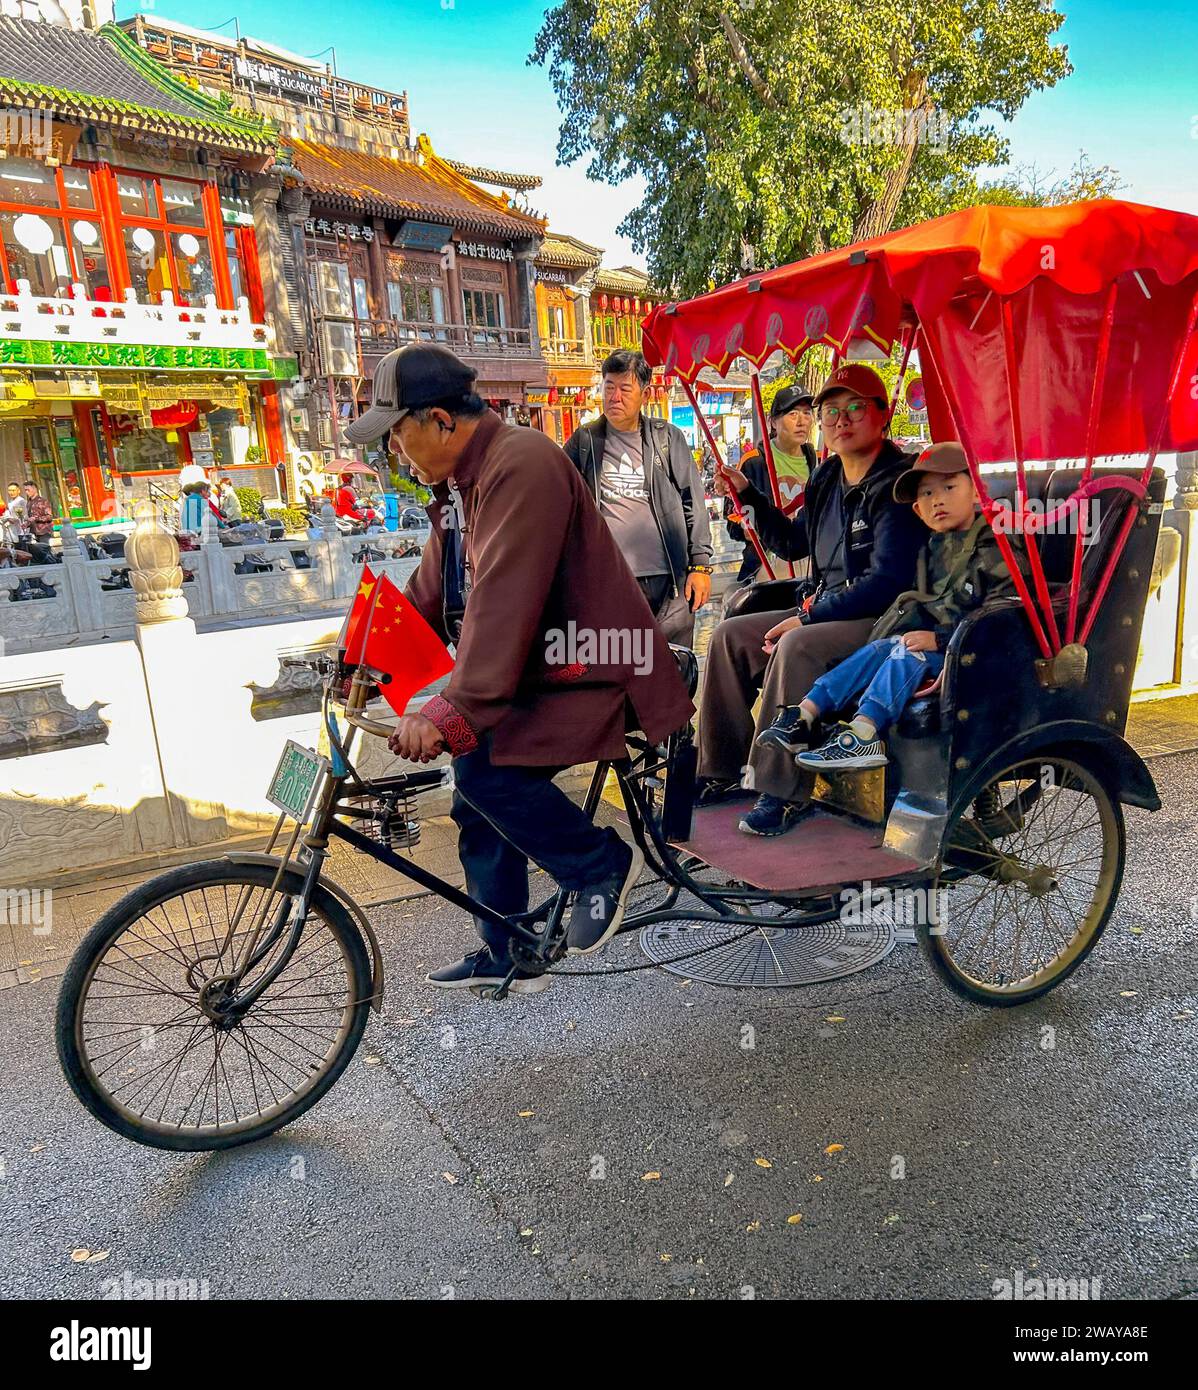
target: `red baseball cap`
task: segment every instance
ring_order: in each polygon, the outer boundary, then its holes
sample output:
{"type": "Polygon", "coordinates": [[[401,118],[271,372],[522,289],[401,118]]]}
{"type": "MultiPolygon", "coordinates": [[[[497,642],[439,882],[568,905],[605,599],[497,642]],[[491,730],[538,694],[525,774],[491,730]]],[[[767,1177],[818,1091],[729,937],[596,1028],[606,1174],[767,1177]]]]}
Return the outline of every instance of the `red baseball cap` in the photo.
{"type": "Polygon", "coordinates": [[[816,409],[828,395],[841,390],[849,391],[863,397],[877,400],[885,410],[889,405],[888,390],[882,378],[872,369],[864,363],[842,363],[835,369],[824,383],[814,401],[816,409]]]}

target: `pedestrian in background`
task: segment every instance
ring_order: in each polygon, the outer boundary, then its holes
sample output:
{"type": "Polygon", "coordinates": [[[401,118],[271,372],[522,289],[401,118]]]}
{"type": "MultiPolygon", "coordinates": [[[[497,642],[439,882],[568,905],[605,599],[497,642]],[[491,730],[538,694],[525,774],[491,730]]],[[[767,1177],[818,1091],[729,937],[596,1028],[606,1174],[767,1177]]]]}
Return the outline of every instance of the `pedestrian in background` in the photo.
{"type": "Polygon", "coordinates": [[[564,446],[566,454],[580,471],[668,642],[693,646],[694,614],[709,600],[712,579],[710,524],[701,480],[685,436],[677,427],[642,412],[644,394],[651,381],[651,369],[641,352],[621,349],[607,356],[601,367],[603,412],[599,419],[576,430],[564,446]]]}

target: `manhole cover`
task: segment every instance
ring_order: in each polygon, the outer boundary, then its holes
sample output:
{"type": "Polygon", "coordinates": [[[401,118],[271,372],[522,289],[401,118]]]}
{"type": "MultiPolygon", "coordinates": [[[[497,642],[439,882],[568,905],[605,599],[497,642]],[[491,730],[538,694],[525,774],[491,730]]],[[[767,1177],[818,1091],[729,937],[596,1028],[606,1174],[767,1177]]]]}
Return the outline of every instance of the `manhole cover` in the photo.
{"type": "Polygon", "coordinates": [[[675,974],[709,983],[743,987],[792,987],[837,979],[863,970],[882,960],[895,946],[895,938],[891,924],[849,925],[837,920],[812,925],[791,927],[774,926],[764,917],[762,927],[744,935],[746,926],[682,918],[645,927],[640,936],[640,947],[650,959],[675,974]]]}

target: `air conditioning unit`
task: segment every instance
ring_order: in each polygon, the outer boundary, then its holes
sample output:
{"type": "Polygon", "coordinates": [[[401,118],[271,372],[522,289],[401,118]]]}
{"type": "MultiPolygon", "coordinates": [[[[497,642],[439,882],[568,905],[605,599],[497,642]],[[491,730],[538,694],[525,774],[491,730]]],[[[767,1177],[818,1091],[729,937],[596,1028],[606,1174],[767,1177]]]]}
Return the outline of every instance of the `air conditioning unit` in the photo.
{"type": "Polygon", "coordinates": [[[316,434],[319,444],[325,448],[331,448],[334,441],[333,419],[328,416],[322,416],[318,422],[316,434]]]}
{"type": "Polygon", "coordinates": [[[324,314],[349,317],[353,313],[351,296],[349,270],[347,265],[341,262],[317,261],[316,266],[316,286],[320,308],[324,314]]]}
{"type": "Polygon", "coordinates": [[[326,322],[321,325],[321,346],[325,373],[334,376],[358,376],[357,347],[352,323],[326,322]]]}

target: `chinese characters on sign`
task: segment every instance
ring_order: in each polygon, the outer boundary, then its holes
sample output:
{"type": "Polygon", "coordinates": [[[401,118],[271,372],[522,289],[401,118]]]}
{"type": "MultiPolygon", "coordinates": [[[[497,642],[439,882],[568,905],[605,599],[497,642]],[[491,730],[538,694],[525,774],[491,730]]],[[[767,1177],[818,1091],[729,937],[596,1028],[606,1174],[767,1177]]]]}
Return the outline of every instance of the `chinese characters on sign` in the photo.
{"type": "Polygon", "coordinates": [[[308,234],[341,237],[369,242],[375,238],[373,228],[356,224],[347,224],[339,221],[331,223],[323,218],[308,218],[305,222],[305,230],[308,234]]]}
{"type": "Polygon", "coordinates": [[[458,243],[457,248],[458,254],[464,257],[505,261],[511,261],[515,258],[511,246],[497,246],[488,244],[468,243],[458,243]]]}

